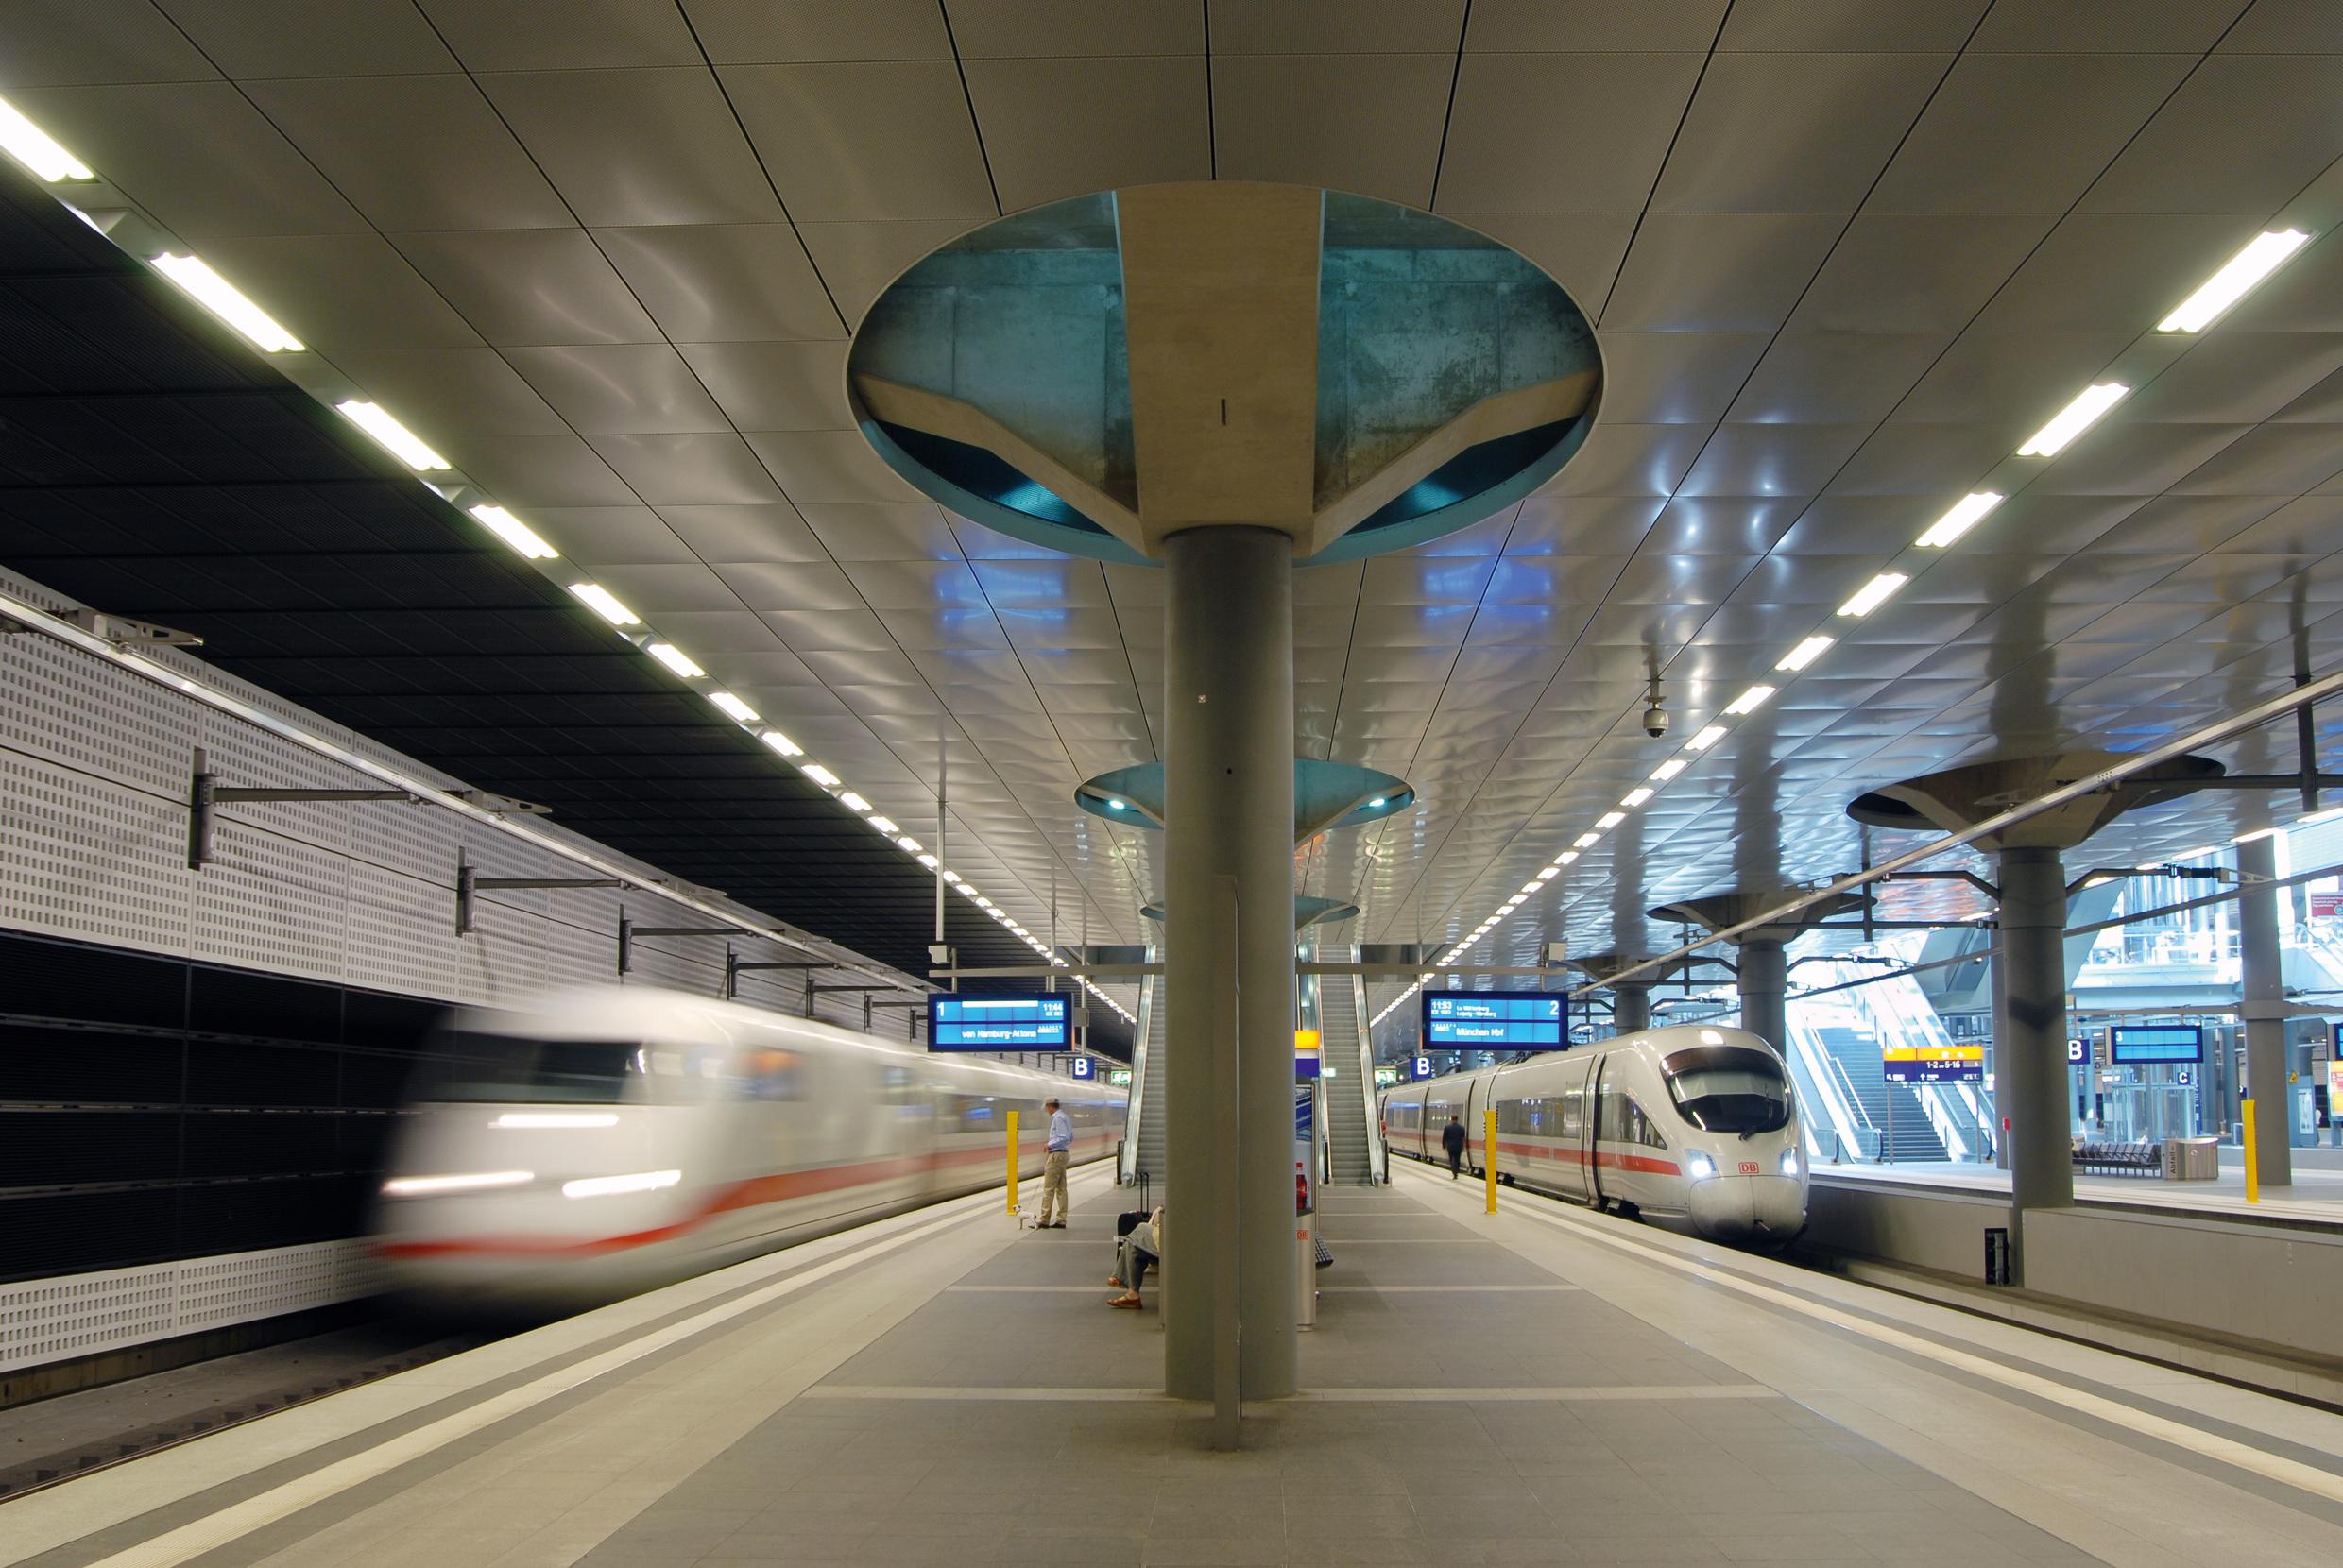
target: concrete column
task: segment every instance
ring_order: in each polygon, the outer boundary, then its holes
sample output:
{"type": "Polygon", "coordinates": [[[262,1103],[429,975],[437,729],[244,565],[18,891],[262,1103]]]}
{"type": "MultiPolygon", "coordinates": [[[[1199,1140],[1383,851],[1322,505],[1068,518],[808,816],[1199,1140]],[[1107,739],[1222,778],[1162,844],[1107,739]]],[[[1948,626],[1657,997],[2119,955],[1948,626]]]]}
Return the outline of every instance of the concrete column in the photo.
{"type": "Polygon", "coordinates": [[[1166,746],[1167,1231],[1176,1258],[1177,1283],[1164,1293],[1166,1391],[1179,1398],[1212,1398],[1215,1370],[1214,1304],[1221,1290],[1210,1201],[1216,1171],[1234,1168],[1238,1180],[1237,1290],[1240,1330],[1239,1385],[1243,1399],[1279,1398],[1296,1389],[1296,1288],[1292,1231],[1292,1037],[1296,1001],[1293,915],[1294,719],[1291,541],[1282,532],[1222,526],[1172,534],[1165,545],[1169,602],[1166,746]],[[1213,931],[1224,931],[1224,878],[1235,879],[1238,954],[1235,1104],[1216,1103],[1215,1078],[1227,1082],[1214,987],[1213,931]]]}
{"type": "Polygon", "coordinates": [[[1613,1003],[1615,1030],[1620,1036],[1645,1031],[1651,1027],[1650,982],[1638,980],[1613,982],[1609,988],[1613,1003]]]}
{"type": "Polygon", "coordinates": [[[2031,1209],[2072,1205],[2074,1185],[2065,1055],[2064,928],[2067,898],[2060,851],[2045,846],[2010,846],[1999,851],[2004,1031],[1996,1046],[1996,1072],[2000,1104],[2011,1126],[2005,1137],[2010,1151],[2012,1284],[2024,1284],[2024,1215],[2031,1209]]]}
{"type": "Polygon", "coordinates": [[[1998,954],[1988,960],[1992,1007],[1992,1038],[1986,1065],[1994,1078],[1994,1088],[1991,1097],[1994,1122],[1992,1132],[1996,1167],[2007,1170],[2011,1167],[2010,1135],[2001,1123],[2009,1116],[2013,1092],[2008,1085],[2003,1064],[2009,1059],[2005,1042],[2010,1037],[2006,985],[2008,971],[2004,957],[1998,954]]]}
{"type": "Polygon", "coordinates": [[[1741,1011],[1740,1026],[1766,1040],[1787,1058],[1788,1049],[1786,1003],[1787,969],[1784,940],[1774,937],[1749,937],[1738,943],[1736,960],[1741,1011]]]}
{"type": "MultiPolygon", "coordinates": [[[[2290,1125],[2292,1110],[2283,1014],[2285,1006],[2275,892],[2265,887],[2260,891],[2246,891],[2238,901],[2242,966],[2241,1012],[2246,1048],[2246,1081],[2256,1101],[2256,1143],[2244,1156],[2256,1162],[2261,1185],[2291,1185],[2290,1125]]],[[[2256,881],[2266,883],[2275,877],[2275,838],[2265,837],[2236,845],[2239,870],[2249,890],[2256,881]]]]}

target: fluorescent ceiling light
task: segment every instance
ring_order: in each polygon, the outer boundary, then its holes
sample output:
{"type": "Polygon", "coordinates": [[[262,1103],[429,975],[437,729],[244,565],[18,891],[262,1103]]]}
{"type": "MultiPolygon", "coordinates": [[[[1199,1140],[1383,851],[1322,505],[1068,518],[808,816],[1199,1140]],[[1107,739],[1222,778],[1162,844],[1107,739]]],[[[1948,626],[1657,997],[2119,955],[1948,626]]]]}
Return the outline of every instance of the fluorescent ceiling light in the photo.
{"type": "Polygon", "coordinates": [[[2054,456],[2090,427],[2129,392],[2129,386],[2115,382],[2090,385],[2021,447],[2016,454],[2022,456],[2054,456]]]}
{"type": "Polygon", "coordinates": [[[756,722],[760,716],[748,705],[728,691],[716,691],[708,694],[708,700],[728,717],[741,724],[751,724],[756,722]]]}
{"type": "Polygon", "coordinates": [[[923,866],[934,870],[938,865],[937,858],[931,854],[921,853],[916,858],[923,866]]]}
{"type": "Polygon", "coordinates": [[[1746,715],[1761,706],[1774,694],[1777,689],[1772,686],[1761,684],[1746,689],[1724,711],[1729,715],[1746,715]]]}
{"type": "Polygon", "coordinates": [[[1549,881],[1560,875],[1560,867],[1553,865],[1549,865],[1537,872],[1537,879],[1541,882],[1549,881]]]}
{"type": "Polygon", "coordinates": [[[802,748],[784,733],[777,730],[767,729],[760,737],[762,743],[784,758],[795,758],[802,755],[802,748]]]}
{"type": "Polygon", "coordinates": [[[1621,800],[1621,806],[1630,810],[1639,807],[1650,798],[1656,793],[1650,785],[1636,787],[1629,792],[1621,800]]]}
{"type": "Polygon", "coordinates": [[[1581,834],[1574,842],[1574,850],[1582,850],[1590,847],[1599,842],[1600,833],[1589,831],[1581,834]]]}
{"type": "Polygon", "coordinates": [[[1807,638],[1782,657],[1774,667],[1778,670],[1795,673],[1803,670],[1812,663],[1834,643],[1835,639],[1824,635],[1817,634],[1807,638]]]}
{"type": "Polygon", "coordinates": [[[597,584],[586,582],[569,585],[569,591],[614,626],[641,624],[640,618],[607,590],[597,584]]]}
{"type": "Polygon", "coordinates": [[[2305,231],[2292,229],[2263,232],[2244,247],[2159,324],[2159,332],[2198,332],[2287,261],[2311,236],[2305,231]]]}
{"type": "Polygon", "coordinates": [[[470,514],[523,557],[533,559],[557,559],[558,553],[532,530],[503,506],[483,504],[470,507],[470,514]]]}
{"type": "Polygon", "coordinates": [[[2343,818],[2343,806],[2338,806],[2298,816],[2296,820],[2296,826],[2314,826],[2343,818]]]}
{"type": "Polygon", "coordinates": [[[805,760],[797,764],[802,774],[825,789],[836,789],[841,783],[839,776],[826,767],[814,761],[805,760]]]}
{"type": "Polygon", "coordinates": [[[680,677],[698,678],[706,676],[706,672],[679,649],[669,642],[656,641],[647,645],[645,652],[680,677]]]}
{"type": "Polygon", "coordinates": [[[2002,503],[2004,495],[1992,491],[1977,491],[1965,496],[1934,522],[1916,541],[1919,546],[1943,549],[1956,541],[2002,503]]]}
{"type": "Polygon", "coordinates": [[[915,839],[907,835],[898,837],[896,844],[907,853],[916,855],[922,852],[924,846],[915,839]]]}
{"type": "Polygon", "coordinates": [[[1576,849],[1570,849],[1560,853],[1556,858],[1554,864],[1558,866],[1565,866],[1576,861],[1580,855],[1580,851],[1576,849]]]}
{"type": "Polygon", "coordinates": [[[258,348],[268,352],[303,350],[304,345],[198,257],[165,252],[150,258],[150,265],[258,348]]]}
{"type": "Polygon", "coordinates": [[[1875,576],[1854,594],[1836,613],[1843,618],[1862,618],[1883,604],[1909,581],[1908,575],[1897,572],[1885,572],[1875,576]]]}
{"type": "Polygon", "coordinates": [[[2276,827],[2266,827],[2260,829],[2247,832],[2236,836],[2231,841],[2232,844],[2241,845],[2252,843],[2274,836],[2278,830],[2276,827]]]}
{"type": "Polygon", "coordinates": [[[95,177],[91,169],[5,100],[0,100],[0,147],[44,181],[52,183],[67,179],[90,180],[95,177]]]}
{"type": "MultiPolygon", "coordinates": [[[[1685,770],[1689,764],[1684,759],[1680,758],[1666,760],[1653,770],[1650,778],[1663,783],[1671,780],[1685,770]]],[[[1718,728],[1721,734],[1721,726],[1713,726],[1718,728]]]]}
{"type": "Polygon", "coordinates": [[[1710,724],[1687,740],[1685,744],[1685,750],[1691,752],[1703,751],[1723,738],[1727,732],[1727,727],[1721,724],[1710,724]]]}
{"type": "Polygon", "coordinates": [[[357,400],[346,400],[335,404],[338,410],[412,469],[419,470],[445,470],[452,466],[379,405],[357,400]]]}
{"type": "Polygon", "coordinates": [[[867,818],[870,825],[886,836],[893,838],[899,830],[899,827],[893,820],[882,815],[873,814],[867,818]]]}
{"type": "Polygon", "coordinates": [[[955,872],[946,868],[942,873],[942,879],[949,885],[958,885],[961,881],[960,876],[955,872]]]}
{"type": "Polygon", "coordinates": [[[1625,812],[1617,810],[1614,810],[1605,813],[1597,819],[1597,830],[1605,831],[1617,826],[1625,820],[1625,812]]]}
{"type": "Polygon", "coordinates": [[[1532,880],[1524,884],[1520,892],[1523,896],[1532,895],[1541,890],[1542,884],[1542,878],[1533,878],[1532,880]]]}
{"type": "Polygon", "coordinates": [[[868,813],[871,809],[870,803],[858,793],[849,790],[842,793],[839,798],[841,802],[859,813],[868,813]]]}

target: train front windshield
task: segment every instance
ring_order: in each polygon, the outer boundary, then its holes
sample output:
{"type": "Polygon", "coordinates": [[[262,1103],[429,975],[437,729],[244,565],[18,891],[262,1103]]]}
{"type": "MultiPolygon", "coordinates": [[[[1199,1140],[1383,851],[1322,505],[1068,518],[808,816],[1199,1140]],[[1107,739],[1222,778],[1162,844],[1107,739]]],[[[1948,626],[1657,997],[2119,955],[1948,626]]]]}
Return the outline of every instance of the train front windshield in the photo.
{"type": "Polygon", "coordinates": [[[1662,1067],[1674,1100],[1687,1121],[1708,1133],[1745,1134],[1777,1131],[1787,1126],[1790,1116],[1789,1089],[1782,1065],[1770,1052],[1749,1047],[1721,1045],[1701,1047],[1670,1053],[1663,1059],[1662,1067]]]}
{"type": "Polygon", "coordinates": [[[427,1063],[419,1074],[414,1099],[428,1101],[542,1102],[608,1104],[647,1099],[647,1055],[639,1042],[551,1040],[471,1031],[443,1031],[425,1046],[427,1063]]]}

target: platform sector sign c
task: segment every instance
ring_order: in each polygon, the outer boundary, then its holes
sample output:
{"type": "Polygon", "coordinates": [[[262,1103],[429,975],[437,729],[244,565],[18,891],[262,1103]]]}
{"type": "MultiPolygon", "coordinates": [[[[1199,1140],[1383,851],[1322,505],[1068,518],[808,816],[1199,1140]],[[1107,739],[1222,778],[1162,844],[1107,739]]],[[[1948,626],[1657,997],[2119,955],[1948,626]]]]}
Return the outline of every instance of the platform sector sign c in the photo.
{"type": "Polygon", "coordinates": [[[1428,1049],[1558,1050],[1568,1048],[1566,997],[1562,994],[1538,992],[1425,992],[1422,997],[1422,1045],[1428,1049]]]}
{"type": "Polygon", "coordinates": [[[929,1048],[933,1051],[1001,1051],[1069,1050],[1071,1047],[1071,997],[1067,995],[969,995],[932,992],[928,996],[929,1048]]]}

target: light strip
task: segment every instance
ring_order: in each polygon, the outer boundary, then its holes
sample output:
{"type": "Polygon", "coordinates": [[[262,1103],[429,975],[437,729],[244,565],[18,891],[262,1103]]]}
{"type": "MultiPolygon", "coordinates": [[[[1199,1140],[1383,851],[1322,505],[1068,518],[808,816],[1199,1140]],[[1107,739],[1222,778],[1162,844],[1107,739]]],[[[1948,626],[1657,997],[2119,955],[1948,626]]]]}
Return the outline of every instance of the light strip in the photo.
{"type": "Polygon", "coordinates": [[[848,790],[842,793],[839,797],[842,804],[860,814],[866,814],[872,810],[871,803],[865,798],[854,791],[848,790]]]}
{"type": "Polygon", "coordinates": [[[1723,710],[1727,715],[1741,716],[1753,711],[1775,694],[1777,689],[1771,685],[1758,684],[1748,688],[1723,710]]]}
{"type": "Polygon", "coordinates": [[[1804,670],[1834,644],[1836,639],[1826,635],[1817,634],[1805,639],[1782,657],[1774,666],[1776,670],[1794,673],[1804,670]]]}
{"type": "Polygon", "coordinates": [[[86,180],[94,179],[94,172],[12,106],[0,99],[0,147],[45,182],[53,183],[68,179],[86,180]]]}
{"type": "Polygon", "coordinates": [[[1868,615],[1893,595],[1910,580],[1907,574],[1896,572],[1885,572],[1875,576],[1854,594],[1836,613],[1841,618],[1860,618],[1868,615]]]}
{"type": "Polygon", "coordinates": [[[470,507],[470,513],[523,557],[531,559],[556,559],[559,554],[524,523],[501,505],[482,504],[470,507]]]}
{"type": "Polygon", "coordinates": [[[1574,842],[1574,849],[1582,851],[1592,846],[1599,842],[1600,836],[1599,832],[1588,831],[1581,834],[1574,842]]]}
{"type": "Polygon", "coordinates": [[[1599,832],[1608,830],[1617,826],[1625,820],[1625,812],[1612,810],[1597,819],[1596,829],[1599,832]]]}
{"type": "Polygon", "coordinates": [[[1728,733],[1727,726],[1720,724],[1710,724],[1686,741],[1684,749],[1695,753],[1706,750],[1728,733]]]}
{"type": "Polygon", "coordinates": [[[151,266],[255,346],[268,352],[301,351],[305,346],[198,257],[165,252],[149,258],[151,266]]]}
{"type": "Polygon", "coordinates": [[[1651,798],[1655,792],[1651,786],[1638,786],[1632,790],[1621,799],[1620,806],[1632,810],[1639,807],[1651,798]]]}
{"type": "Polygon", "coordinates": [[[837,789],[841,782],[838,775],[822,764],[808,759],[797,763],[801,773],[820,786],[826,789],[837,789]]]}
{"type": "Polygon", "coordinates": [[[2292,257],[2312,237],[2302,230],[2290,229],[2260,233],[2160,323],[2158,332],[2199,332],[2292,257]]]}
{"type": "Polygon", "coordinates": [[[2004,495],[1992,491],[1976,491],[1964,497],[1951,507],[1915,541],[1917,545],[1929,548],[1946,548],[1959,538],[2002,503],[2004,495]]]}
{"type": "Polygon", "coordinates": [[[2017,451],[2019,456],[2052,456],[2063,449],[2089,428],[2129,391],[2129,387],[2117,382],[2091,384],[2021,447],[2017,451]]]}
{"type": "Polygon", "coordinates": [[[708,694],[708,701],[729,718],[742,724],[750,724],[758,722],[760,715],[746,703],[728,691],[715,691],[708,694]]]}
{"type": "Polygon", "coordinates": [[[335,403],[336,409],[412,469],[419,471],[450,469],[451,464],[376,403],[351,399],[335,403]]]}
{"type": "MultiPolygon", "coordinates": [[[[1654,769],[1650,777],[1655,781],[1662,783],[1671,780],[1685,770],[1690,764],[1681,757],[1665,760],[1654,769]]],[[[1720,733],[1722,726],[1711,726],[1720,733]]]]}
{"type": "Polygon", "coordinates": [[[702,678],[707,673],[678,648],[668,642],[656,641],[648,644],[645,650],[649,655],[680,677],[689,678],[702,678]]]}
{"type": "Polygon", "coordinates": [[[760,735],[761,741],[781,757],[794,758],[803,755],[802,748],[784,733],[775,729],[767,729],[760,735]]]}
{"type": "Polygon", "coordinates": [[[607,589],[592,582],[581,582],[569,585],[569,591],[612,625],[623,626],[641,624],[641,619],[607,589]]]}

